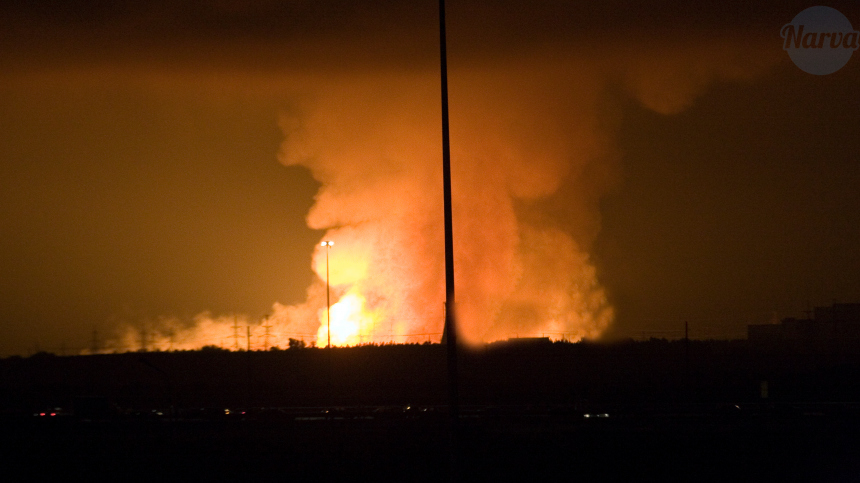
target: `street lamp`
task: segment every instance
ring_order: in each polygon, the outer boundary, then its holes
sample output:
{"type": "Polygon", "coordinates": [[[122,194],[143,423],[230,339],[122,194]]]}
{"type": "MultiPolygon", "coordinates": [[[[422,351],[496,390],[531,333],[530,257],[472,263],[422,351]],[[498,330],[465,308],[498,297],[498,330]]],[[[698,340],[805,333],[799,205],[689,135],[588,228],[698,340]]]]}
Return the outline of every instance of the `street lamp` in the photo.
{"type": "Polygon", "coordinates": [[[333,241],[323,241],[320,246],[326,247],[326,283],[327,305],[327,347],[331,348],[330,327],[330,295],[329,272],[329,250],[333,245],[333,241]]]}

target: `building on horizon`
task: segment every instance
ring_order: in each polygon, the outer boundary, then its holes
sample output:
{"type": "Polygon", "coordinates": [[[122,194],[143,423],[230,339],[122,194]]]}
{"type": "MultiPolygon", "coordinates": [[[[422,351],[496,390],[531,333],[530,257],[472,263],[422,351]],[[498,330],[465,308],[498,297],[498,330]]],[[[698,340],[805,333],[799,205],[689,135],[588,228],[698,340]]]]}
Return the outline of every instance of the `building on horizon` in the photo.
{"type": "Polygon", "coordinates": [[[823,352],[842,352],[860,349],[860,303],[836,303],[828,307],[815,307],[810,318],[801,319],[795,318],[784,318],[777,324],[756,324],[748,326],[748,339],[751,345],[758,348],[785,349],[789,350],[823,352]]]}

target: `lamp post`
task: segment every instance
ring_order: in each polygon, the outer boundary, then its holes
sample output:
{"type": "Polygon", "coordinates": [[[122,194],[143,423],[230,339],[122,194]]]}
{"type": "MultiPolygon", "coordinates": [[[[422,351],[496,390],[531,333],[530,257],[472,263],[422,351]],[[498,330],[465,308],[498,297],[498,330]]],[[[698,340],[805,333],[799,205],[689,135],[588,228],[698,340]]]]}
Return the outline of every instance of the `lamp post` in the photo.
{"type": "Polygon", "coordinates": [[[327,347],[331,348],[330,325],[330,295],[329,272],[329,250],[333,245],[333,241],[323,241],[320,245],[326,248],[326,283],[327,305],[327,347]]]}

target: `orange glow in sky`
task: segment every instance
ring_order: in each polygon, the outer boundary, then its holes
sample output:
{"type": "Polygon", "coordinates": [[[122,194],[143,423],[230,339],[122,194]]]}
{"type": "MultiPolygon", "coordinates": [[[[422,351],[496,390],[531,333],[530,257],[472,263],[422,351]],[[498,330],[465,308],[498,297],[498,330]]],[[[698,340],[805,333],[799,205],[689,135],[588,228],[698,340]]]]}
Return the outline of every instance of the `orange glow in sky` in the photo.
{"type": "MultiPolygon", "coordinates": [[[[379,343],[439,342],[443,331],[445,292],[438,33],[435,3],[411,2],[404,9],[373,1],[350,7],[324,2],[191,2],[179,9],[150,2],[126,2],[131,10],[61,9],[50,15],[35,1],[0,7],[8,36],[0,45],[0,140],[6,159],[0,166],[0,255],[4,328],[0,356],[44,350],[57,352],[195,349],[204,346],[258,350],[309,345],[379,343]]],[[[679,11],[674,7],[648,9],[648,22],[642,25],[639,12],[611,5],[584,9],[577,2],[544,2],[526,9],[513,2],[473,2],[449,11],[452,199],[457,323],[461,342],[474,345],[516,337],[582,338],[631,337],[652,331],[676,331],[682,321],[712,326],[715,338],[746,336],[746,323],[761,323],[814,304],[858,300],[860,224],[855,103],[847,102],[857,83],[860,59],[824,80],[797,70],[783,49],[778,30],[798,12],[794,6],[749,8],[741,19],[722,3],[679,11]]]]}

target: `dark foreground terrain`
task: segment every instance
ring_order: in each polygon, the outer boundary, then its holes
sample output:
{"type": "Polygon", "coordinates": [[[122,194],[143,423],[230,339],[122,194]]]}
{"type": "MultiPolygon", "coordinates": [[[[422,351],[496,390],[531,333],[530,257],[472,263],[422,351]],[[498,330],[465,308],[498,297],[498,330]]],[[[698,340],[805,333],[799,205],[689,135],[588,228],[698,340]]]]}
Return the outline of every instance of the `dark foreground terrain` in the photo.
{"type": "Polygon", "coordinates": [[[455,447],[452,443],[446,401],[444,349],[438,345],[365,347],[327,351],[314,349],[241,353],[215,351],[64,357],[44,355],[0,360],[1,454],[9,481],[107,480],[232,481],[444,481],[454,475],[461,481],[860,481],[860,366],[855,355],[752,350],[745,342],[649,342],[604,346],[592,344],[530,344],[498,346],[463,354],[460,362],[462,407],[455,447]]]}

